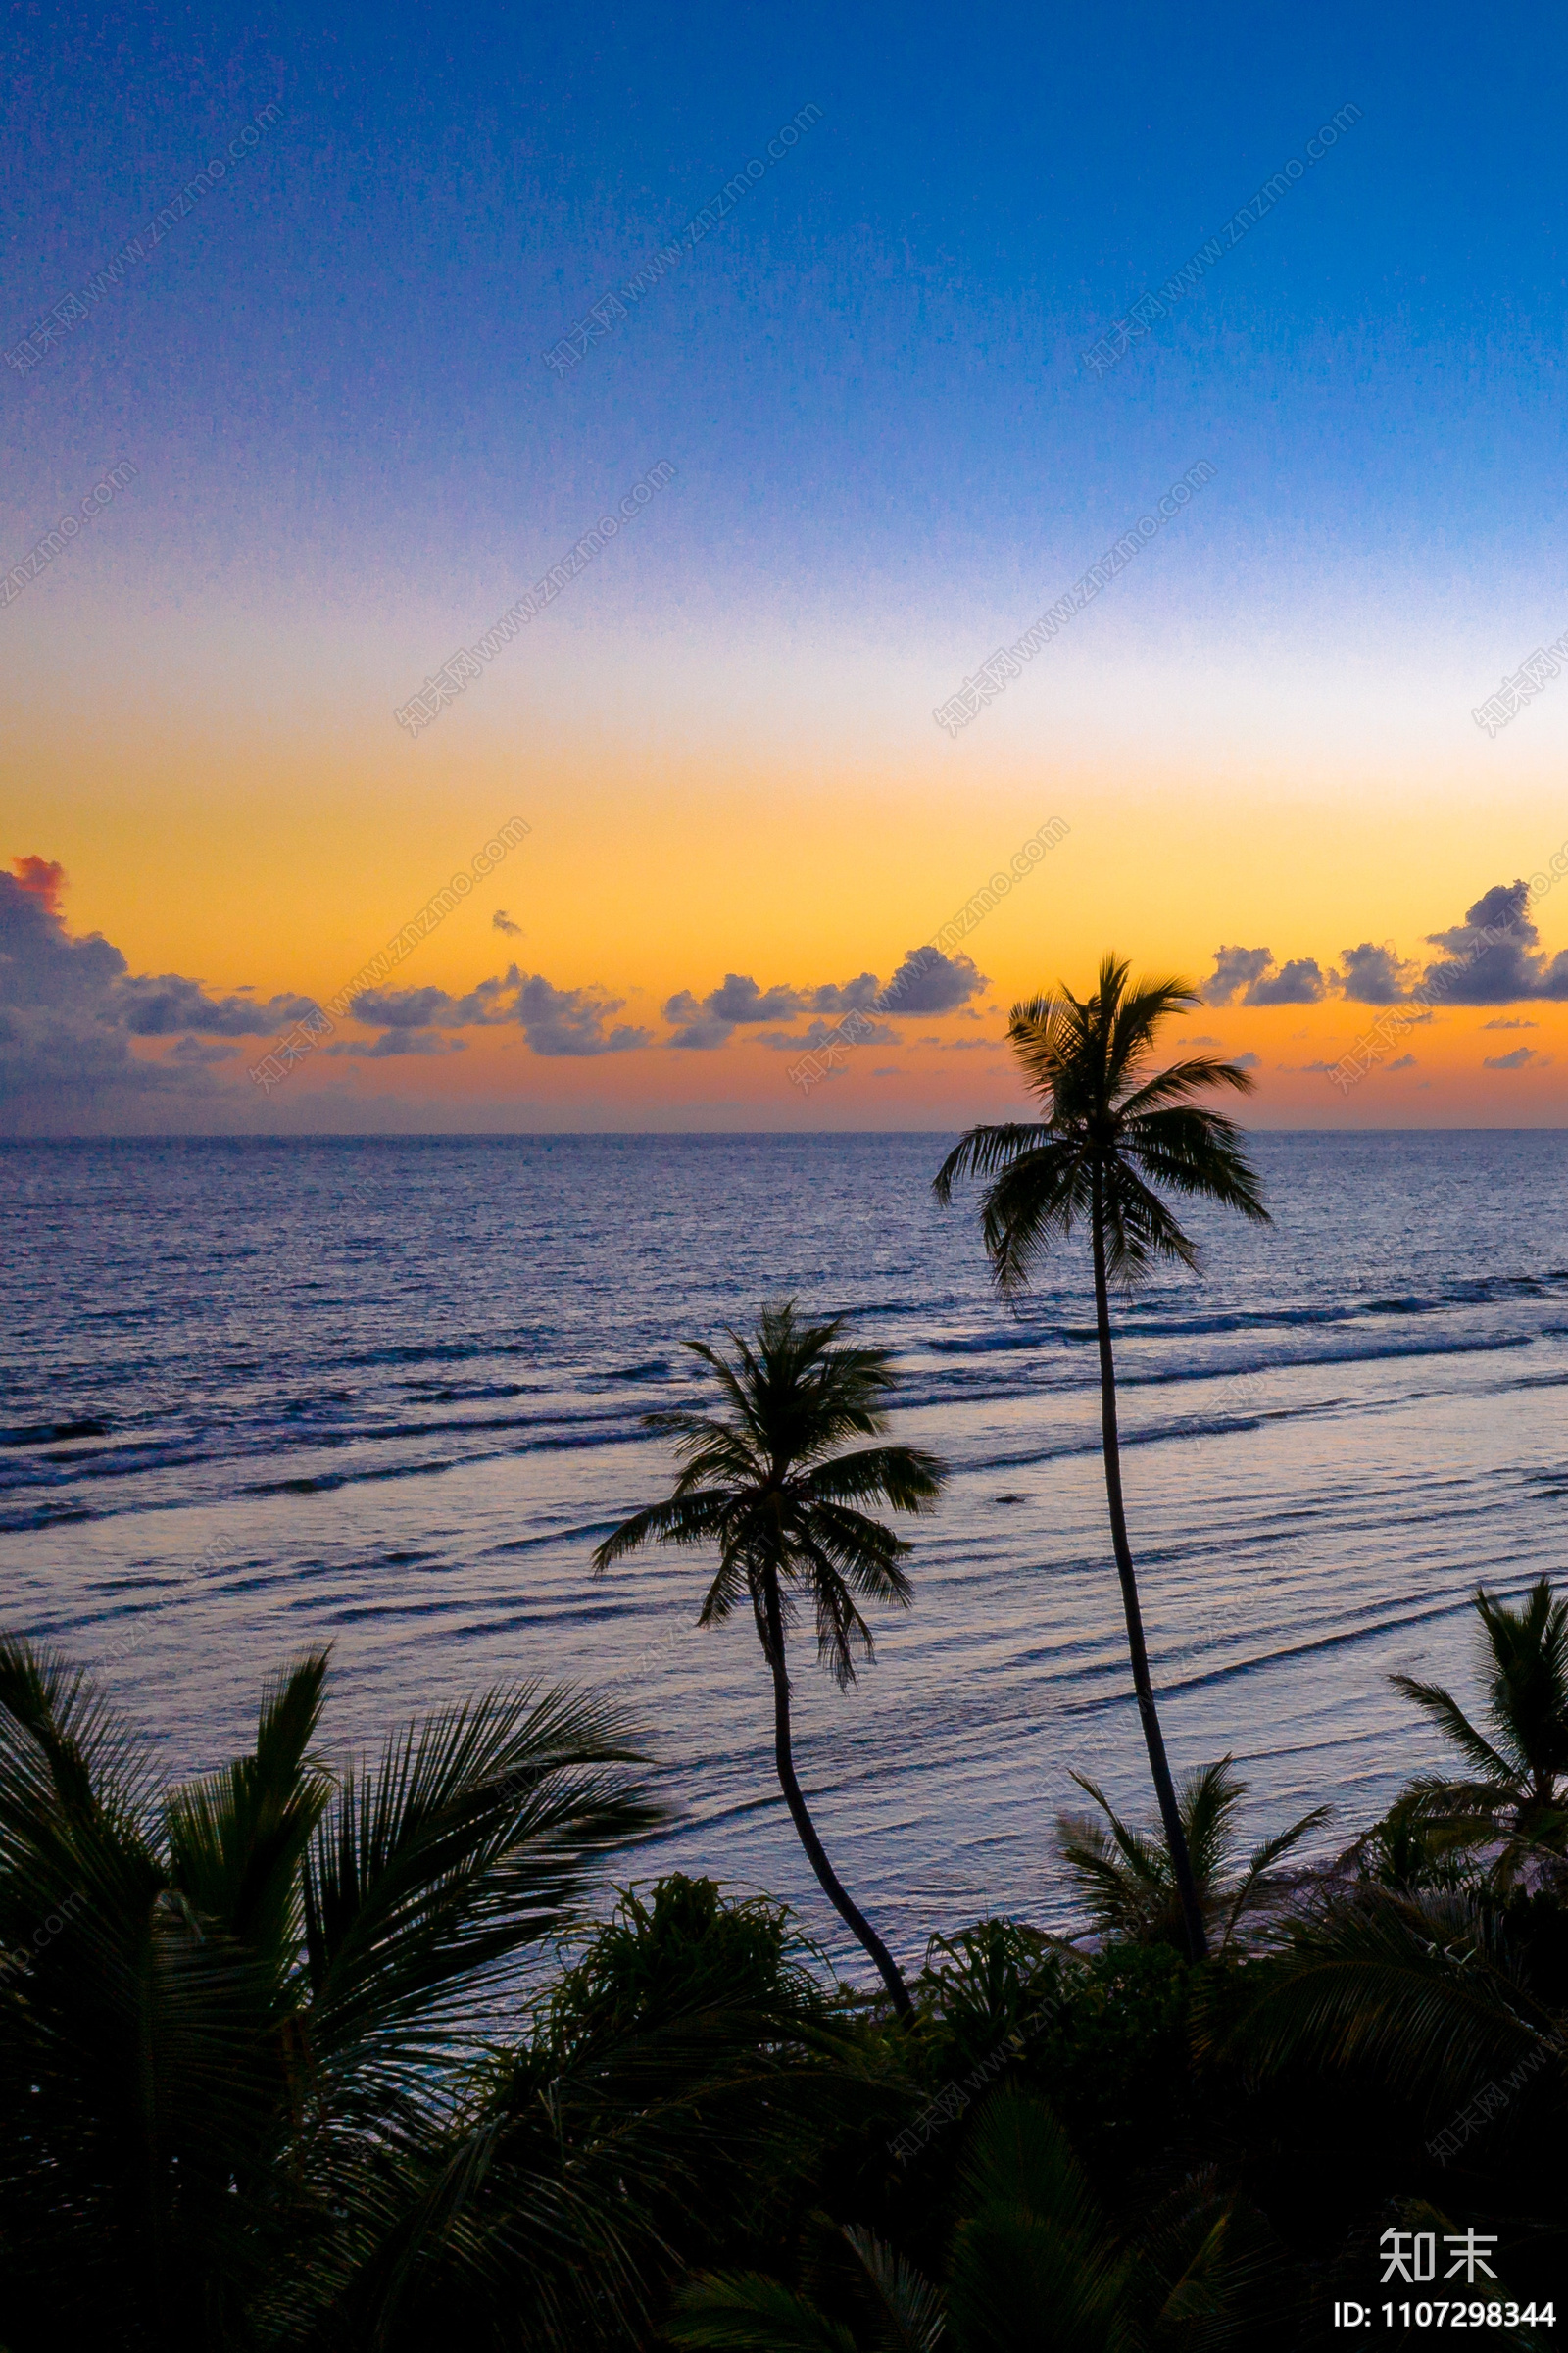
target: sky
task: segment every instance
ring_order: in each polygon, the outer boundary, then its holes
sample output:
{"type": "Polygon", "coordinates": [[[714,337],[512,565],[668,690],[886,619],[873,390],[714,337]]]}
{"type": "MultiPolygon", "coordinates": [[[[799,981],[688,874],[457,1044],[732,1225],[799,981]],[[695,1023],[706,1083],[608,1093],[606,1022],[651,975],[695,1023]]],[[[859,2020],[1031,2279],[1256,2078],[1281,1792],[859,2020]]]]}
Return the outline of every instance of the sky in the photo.
{"type": "Polygon", "coordinates": [[[1568,634],[1563,43],[1546,10],[758,8],[444,9],[394,4],[374,12],[10,9],[0,63],[0,1135],[955,1127],[1020,1107],[1004,1037],[1008,1005],[1059,981],[1083,991],[1107,949],[1201,994],[1171,1045],[1212,1040],[1253,1072],[1248,1119],[1270,1127],[1568,1125],[1568,634]]]}

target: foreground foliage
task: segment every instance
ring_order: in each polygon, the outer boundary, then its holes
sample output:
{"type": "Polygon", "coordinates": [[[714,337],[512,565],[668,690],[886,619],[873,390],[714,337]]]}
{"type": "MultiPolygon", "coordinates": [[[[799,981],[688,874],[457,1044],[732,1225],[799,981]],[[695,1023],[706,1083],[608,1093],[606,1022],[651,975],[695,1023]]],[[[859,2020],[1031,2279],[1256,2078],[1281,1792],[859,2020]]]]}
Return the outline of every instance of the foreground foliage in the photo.
{"type": "Polygon", "coordinates": [[[1450,1840],[1413,1799],[1281,1905],[1274,1863],[1304,1823],[1243,1858],[1234,1834],[1241,1788],[1226,1762],[1195,1776],[1185,1795],[1219,1949],[1195,1966],[1153,1834],[1112,1826],[1093,1858],[1107,1935],[1097,1951],[996,1917],[931,1942],[905,2016],[839,1984],[783,1905],[673,1874],[603,1904],[603,1873],[658,1823],[635,1738],[616,1711],[572,1691],[499,1691],[396,1735],[370,1762],[334,1774],[316,1752],[326,1661],[313,1655],[267,1690],[253,1747],[218,1774],[165,1787],[136,1737],[57,1658],[0,1643],[0,2089],[10,2130],[0,2153],[0,2343],[11,2353],[88,2343],[109,2353],[637,2353],[662,2343],[822,2353],[1009,2353],[1027,2347],[1301,2353],[1336,2342],[1334,2301],[1380,2293],[1379,2237],[1390,2228],[1484,2232],[1500,2295],[1544,2302],[1568,2273],[1568,1917],[1560,1866],[1533,1829],[1531,1881],[1495,1872],[1496,1820],[1480,1847],[1450,1840]]]}

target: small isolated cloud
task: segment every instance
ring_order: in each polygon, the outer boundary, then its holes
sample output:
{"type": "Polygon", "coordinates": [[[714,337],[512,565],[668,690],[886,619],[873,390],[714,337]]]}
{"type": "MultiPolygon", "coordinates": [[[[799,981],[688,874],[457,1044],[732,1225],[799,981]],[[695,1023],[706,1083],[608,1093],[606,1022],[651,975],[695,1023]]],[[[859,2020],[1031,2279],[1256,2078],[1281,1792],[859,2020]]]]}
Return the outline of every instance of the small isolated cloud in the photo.
{"type": "Polygon", "coordinates": [[[1506,1054],[1484,1058],[1482,1066],[1487,1069],[1497,1070],[1513,1070],[1531,1066],[1544,1066],[1551,1057],[1542,1055],[1533,1048],[1521,1047],[1506,1054]]]}
{"type": "Polygon", "coordinates": [[[875,1067],[870,1074],[873,1078],[882,1079],[903,1075],[901,1067],[893,1065],[875,1067]]]}
{"type": "Polygon", "coordinates": [[[1179,1038],[1175,1043],[1183,1049],[1218,1049],[1222,1043],[1218,1037],[1202,1034],[1197,1034],[1179,1038]]]}
{"type": "Polygon", "coordinates": [[[1418,967],[1399,958],[1392,944],[1376,944],[1366,940],[1357,947],[1342,949],[1340,969],[1330,976],[1341,993],[1350,1001],[1375,1005],[1387,1005],[1403,1000],[1417,975],[1418,967]]]}
{"type": "Polygon", "coordinates": [[[1534,1030],[1540,1026],[1534,1021],[1516,1018],[1493,1019],[1482,1026],[1484,1032],[1534,1030]]]}
{"type": "Polygon", "coordinates": [[[513,937],[522,937],[522,927],[511,919],[505,908],[497,908],[492,915],[492,928],[506,935],[513,937]]]}
{"type": "Polygon", "coordinates": [[[1247,1052],[1235,1057],[1236,1067],[1246,1070],[1261,1067],[1261,1057],[1253,1052],[1247,1052]]]}
{"type": "Polygon", "coordinates": [[[1397,1071],[1417,1066],[1417,1057],[1409,1053],[1388,1063],[1386,1067],[1389,1072],[1397,1071]]]}

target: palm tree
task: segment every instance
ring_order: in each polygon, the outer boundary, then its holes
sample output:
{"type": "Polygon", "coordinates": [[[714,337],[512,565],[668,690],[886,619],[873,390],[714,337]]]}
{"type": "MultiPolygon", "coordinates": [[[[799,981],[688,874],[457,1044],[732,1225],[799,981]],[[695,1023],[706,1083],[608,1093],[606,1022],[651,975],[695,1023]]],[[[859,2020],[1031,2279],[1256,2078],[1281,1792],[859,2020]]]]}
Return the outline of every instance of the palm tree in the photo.
{"type": "Polygon", "coordinates": [[[793,1759],[786,1634],[803,1603],[815,1615],[818,1660],[843,1690],[856,1681],[856,1653],[870,1660],[874,1643],[857,1597],[907,1607],[913,1595],[902,1562],[909,1545],[860,1506],[877,1503],[911,1514],[932,1508],[947,1472],[936,1456],[906,1446],[880,1445],[838,1452],[847,1436],[879,1437],[888,1427],[884,1401],[896,1382],[886,1349],[837,1345],[843,1318],[812,1324],[798,1320],[794,1300],[765,1307],[755,1342],[726,1327],[734,1358],[699,1341],[685,1343],[715,1380],[721,1397],[714,1410],[666,1409],[645,1416],[645,1426],[673,1438],[684,1467],[669,1497],[629,1517],[593,1554],[596,1577],[646,1543],[717,1547],[720,1562],[696,1623],[710,1627],[748,1603],[774,1687],[775,1769],[799,1838],[823,1891],[875,1964],[901,2017],[913,2014],[907,1987],[883,1941],[853,1901],[832,1869],[800,1787],[793,1759]]]}
{"type": "Polygon", "coordinates": [[[1446,1689],[1396,1673],[1392,1683],[1428,1715],[1472,1769],[1464,1779],[1430,1777],[1416,1783],[1396,1811],[1469,1831],[1478,1838],[1504,1833],[1507,1842],[1493,1869],[1505,1884],[1532,1846],[1561,1851],[1568,1816],[1568,1598],[1554,1599],[1548,1580],[1542,1576],[1516,1609],[1478,1587],[1473,1601],[1479,1623],[1477,1662],[1486,1695],[1486,1731],[1478,1727],[1446,1689]]]}
{"type": "Polygon", "coordinates": [[[1257,1176],[1243,1154],[1241,1132],[1228,1120],[1198,1105],[1194,1098],[1217,1085],[1248,1093],[1253,1082],[1237,1063],[1194,1057],[1151,1074],[1151,1054],[1161,1024],[1200,1003],[1194,989],[1174,979],[1129,983],[1127,964],[1108,955],[1101,964],[1096,993],[1082,1002],[1065,989],[1012,1006],[1008,1038],[1027,1084],[1043,1105],[1040,1120],[975,1128],[950,1152],[933,1185],[945,1204],[959,1174],[991,1179],[982,1205],[982,1231],[998,1286],[1005,1297],[1022,1290],[1040,1260],[1086,1219],[1090,1227],[1099,1348],[1103,1458],[1110,1524],[1140,1714],[1191,1956],[1206,1953],[1204,1929],[1153,1695],[1122,1493],[1108,1288],[1131,1291],[1163,1261],[1194,1268],[1198,1250],[1161,1199],[1161,1189],[1216,1201],[1257,1222],[1268,1222],[1257,1176]]]}
{"type": "Polygon", "coordinates": [[[203,2347],[241,2341],[258,2300],[291,2299],[304,2336],[315,2291],[375,2230],[399,2168],[440,2111],[442,2074],[492,2024],[499,1983],[529,1945],[560,1933],[601,1856],[663,1819],[634,1770],[641,1753],[619,1711],[565,1689],[498,1691],[395,1736],[368,1769],[332,1774],[312,1753],[326,1683],[326,1654],[314,1652],[265,1691],[254,1752],[181,1788],[164,1786],[146,1749],[89,1684],[52,1652],[0,1638],[0,2104],[9,2125],[0,2153],[0,2251],[11,2285],[7,2340],[203,2347]]]}
{"type": "MultiPolygon", "coordinates": [[[[1179,1791],[1180,1818],[1205,1925],[1216,1926],[1221,1950],[1233,1944],[1244,1919],[1274,1906],[1289,1889],[1276,1867],[1300,1840],[1328,1820],[1333,1808],[1321,1804],[1254,1849],[1237,1874],[1238,1812],[1248,1790],[1227,1757],[1190,1773],[1179,1791]]],[[[1090,1816],[1057,1815],[1058,1846],[1097,1928],[1109,1936],[1136,1942],[1182,1942],[1183,1918],[1175,1892],[1168,1847],[1161,1837],[1136,1831],[1123,1822],[1094,1780],[1075,1772],[1072,1777],[1102,1811],[1109,1830],[1090,1816]]]]}

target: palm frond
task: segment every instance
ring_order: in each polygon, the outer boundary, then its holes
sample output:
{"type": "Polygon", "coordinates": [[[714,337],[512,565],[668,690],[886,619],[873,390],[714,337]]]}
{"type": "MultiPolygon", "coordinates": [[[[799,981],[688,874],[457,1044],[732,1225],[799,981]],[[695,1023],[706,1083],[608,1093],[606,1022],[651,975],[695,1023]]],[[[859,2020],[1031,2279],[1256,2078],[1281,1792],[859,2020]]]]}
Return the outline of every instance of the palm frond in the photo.
{"type": "Polygon", "coordinates": [[[455,2011],[472,2011],[488,1975],[525,1944],[557,1930],[594,1861],[611,1847],[643,1835],[663,1818],[638,1774],[642,1745],[621,1710],[568,1690],[525,1686],[442,1712],[389,1742],[375,1767],[347,1773],[305,1861],[304,1891],[313,2042],[319,2060],[339,2073],[419,2070],[429,2045],[450,2034],[455,2011]]]}
{"type": "Polygon", "coordinates": [[[760,2274],[733,2272],[702,2275],[681,2292],[663,2332],[672,2343],[713,2353],[857,2353],[856,2339],[847,2327],[823,2314],[808,2298],[760,2274]]]}
{"type": "Polygon", "coordinates": [[[1391,1674],[1390,1682],[1434,1721],[1444,1734],[1489,1781],[1505,1789],[1515,1786],[1520,1778],[1520,1763],[1504,1755],[1475,1727],[1446,1688],[1422,1682],[1402,1674],[1391,1674]]]}
{"type": "Polygon", "coordinates": [[[985,1125],[969,1130],[945,1158],[933,1182],[933,1190],[944,1206],[950,1201],[954,1183],[963,1176],[990,1177],[1039,1147],[1046,1132],[1039,1122],[985,1125]]]}

